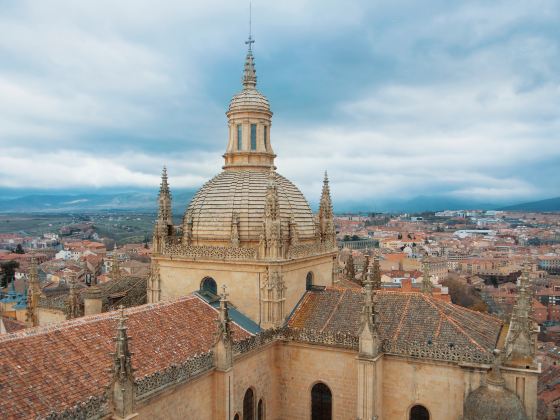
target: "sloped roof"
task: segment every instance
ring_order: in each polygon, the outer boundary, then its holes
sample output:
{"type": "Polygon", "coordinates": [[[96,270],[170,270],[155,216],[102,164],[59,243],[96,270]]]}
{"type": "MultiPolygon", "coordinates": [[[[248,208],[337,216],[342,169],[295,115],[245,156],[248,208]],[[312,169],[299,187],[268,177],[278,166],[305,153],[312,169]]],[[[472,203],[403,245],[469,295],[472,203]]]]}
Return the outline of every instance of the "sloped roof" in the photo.
{"type": "MultiPolygon", "coordinates": [[[[387,340],[395,345],[405,347],[413,342],[446,346],[458,346],[476,351],[490,354],[495,347],[502,327],[502,320],[443,301],[423,293],[381,290],[377,294],[377,308],[379,312],[379,333],[382,340],[387,340]]],[[[357,336],[360,323],[360,315],[363,302],[363,295],[361,290],[336,287],[327,287],[326,289],[308,291],[288,322],[289,327],[297,329],[307,329],[325,333],[341,333],[357,336]]]]}
{"type": "MultiPolygon", "coordinates": [[[[9,418],[28,418],[46,415],[53,410],[59,412],[86,400],[91,396],[100,396],[110,383],[112,362],[110,353],[114,351],[118,312],[110,312],[99,315],[85,317],[52,326],[46,326],[29,329],[0,337],[0,383],[2,387],[2,397],[0,401],[0,413],[9,418]]],[[[132,365],[136,370],[133,376],[137,379],[165,369],[174,364],[179,364],[196,355],[207,352],[213,346],[217,325],[218,312],[199,297],[187,296],[176,300],[144,305],[126,310],[128,333],[131,338],[132,365]]],[[[251,335],[234,323],[232,329],[234,340],[241,340],[251,335]]]]}

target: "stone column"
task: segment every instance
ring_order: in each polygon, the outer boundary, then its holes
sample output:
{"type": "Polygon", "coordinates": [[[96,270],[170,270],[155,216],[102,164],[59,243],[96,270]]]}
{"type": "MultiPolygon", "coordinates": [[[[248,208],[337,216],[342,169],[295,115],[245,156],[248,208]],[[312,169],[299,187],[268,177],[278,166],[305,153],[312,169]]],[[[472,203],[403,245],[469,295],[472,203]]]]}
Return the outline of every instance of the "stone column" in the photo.
{"type": "Polygon", "coordinates": [[[362,355],[358,356],[358,393],[356,418],[360,420],[373,420],[382,419],[382,380],[383,376],[382,371],[382,353],[374,358],[362,355]]]}

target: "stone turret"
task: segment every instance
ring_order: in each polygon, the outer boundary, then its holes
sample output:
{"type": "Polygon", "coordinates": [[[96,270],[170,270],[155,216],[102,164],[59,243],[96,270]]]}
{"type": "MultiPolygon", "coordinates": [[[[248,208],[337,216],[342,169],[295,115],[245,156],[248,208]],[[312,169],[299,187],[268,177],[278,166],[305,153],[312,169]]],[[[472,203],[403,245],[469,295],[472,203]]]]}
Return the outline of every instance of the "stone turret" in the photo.
{"type": "Polygon", "coordinates": [[[137,416],[133,414],[134,404],[134,395],[135,389],[132,364],[131,361],[132,354],[129,350],[129,344],[130,338],[128,337],[126,324],[127,318],[124,313],[124,309],[121,305],[117,327],[117,334],[115,338],[115,352],[110,355],[113,357],[113,364],[112,373],[113,377],[111,385],[111,403],[113,411],[113,419],[129,419],[137,416]]]}
{"type": "Polygon", "coordinates": [[[162,172],[159,195],[158,198],[158,217],[154,228],[152,244],[153,252],[158,254],[163,252],[163,249],[166,239],[174,234],[174,230],[172,216],[172,199],[170,189],[168,183],[167,169],[164,165],[162,172]]]}
{"type": "Polygon", "coordinates": [[[84,315],[91,315],[98,314],[102,312],[102,293],[97,285],[93,285],[87,289],[83,294],[84,298],[84,315]]]}
{"type": "Polygon", "coordinates": [[[332,202],[330,194],[329,182],[326,170],[325,171],[322,191],[319,208],[319,234],[321,242],[331,244],[334,246],[336,234],[335,229],[332,202]]]}

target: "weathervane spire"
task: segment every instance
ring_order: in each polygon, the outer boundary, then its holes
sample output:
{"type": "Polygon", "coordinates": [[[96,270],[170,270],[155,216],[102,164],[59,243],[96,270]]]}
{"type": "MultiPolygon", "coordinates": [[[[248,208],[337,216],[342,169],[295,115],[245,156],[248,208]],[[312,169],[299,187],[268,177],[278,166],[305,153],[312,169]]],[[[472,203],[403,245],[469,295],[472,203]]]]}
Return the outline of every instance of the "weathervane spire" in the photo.
{"type": "Polygon", "coordinates": [[[248,40],[244,43],[248,45],[248,51],[251,52],[252,50],[252,44],[255,42],[253,38],[252,37],[252,8],[251,3],[250,1],[249,8],[249,33],[248,40]]]}

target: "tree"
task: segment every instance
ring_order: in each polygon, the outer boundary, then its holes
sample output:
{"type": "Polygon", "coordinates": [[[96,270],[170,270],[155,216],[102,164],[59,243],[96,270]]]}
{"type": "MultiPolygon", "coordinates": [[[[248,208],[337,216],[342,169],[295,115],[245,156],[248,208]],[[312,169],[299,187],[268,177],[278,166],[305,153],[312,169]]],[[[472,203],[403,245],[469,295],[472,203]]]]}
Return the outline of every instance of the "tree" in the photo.
{"type": "Polygon", "coordinates": [[[18,254],[25,254],[25,252],[21,244],[19,244],[16,246],[15,253],[18,254]]]}
{"type": "Polygon", "coordinates": [[[8,286],[11,281],[14,281],[15,271],[19,266],[19,262],[12,260],[0,263],[1,274],[0,281],[0,287],[4,288],[8,286]]]}

